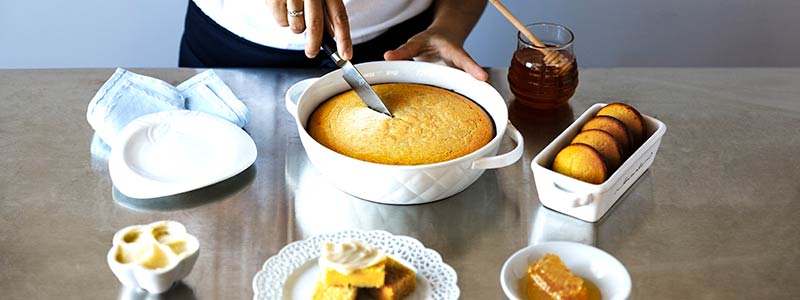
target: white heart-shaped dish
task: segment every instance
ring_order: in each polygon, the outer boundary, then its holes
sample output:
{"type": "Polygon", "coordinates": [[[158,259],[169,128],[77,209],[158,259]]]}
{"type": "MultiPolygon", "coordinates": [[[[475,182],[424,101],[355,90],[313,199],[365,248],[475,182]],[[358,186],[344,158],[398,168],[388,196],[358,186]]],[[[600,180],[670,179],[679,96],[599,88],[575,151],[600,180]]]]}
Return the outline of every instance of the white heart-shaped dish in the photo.
{"type": "Polygon", "coordinates": [[[129,197],[143,199],[167,196],[189,191],[207,186],[235,176],[254,163],[257,153],[255,144],[251,137],[240,128],[225,120],[206,113],[184,110],[153,113],[137,118],[124,128],[112,149],[109,160],[109,170],[113,184],[121,193],[129,197]]]}

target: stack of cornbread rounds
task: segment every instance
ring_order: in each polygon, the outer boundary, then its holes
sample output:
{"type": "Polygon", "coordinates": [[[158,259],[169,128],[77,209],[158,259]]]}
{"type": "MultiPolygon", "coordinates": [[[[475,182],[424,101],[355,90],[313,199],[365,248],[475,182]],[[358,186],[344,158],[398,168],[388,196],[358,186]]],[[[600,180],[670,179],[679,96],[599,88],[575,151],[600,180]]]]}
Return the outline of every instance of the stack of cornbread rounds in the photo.
{"type": "Polygon", "coordinates": [[[624,103],[617,102],[606,105],[582,126],[580,131],[567,146],[560,150],[553,162],[551,170],[592,184],[600,184],[609,178],[622,164],[646,139],[646,124],[644,118],[634,107],[624,103]]]}

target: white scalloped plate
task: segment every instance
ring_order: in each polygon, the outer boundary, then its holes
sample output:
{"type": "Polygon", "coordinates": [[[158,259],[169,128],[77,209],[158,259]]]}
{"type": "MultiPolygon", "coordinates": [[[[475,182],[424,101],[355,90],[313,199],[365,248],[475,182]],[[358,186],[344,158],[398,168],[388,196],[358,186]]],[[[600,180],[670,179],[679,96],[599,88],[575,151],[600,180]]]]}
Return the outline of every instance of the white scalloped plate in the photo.
{"type": "Polygon", "coordinates": [[[359,240],[372,246],[381,248],[389,255],[405,265],[414,269],[417,275],[417,286],[414,292],[403,300],[455,300],[459,298],[460,291],[457,285],[457,275],[453,268],[443,262],[440,255],[436,251],[424,247],[421,242],[413,238],[405,236],[397,236],[384,231],[368,231],[350,230],[331,234],[321,235],[288,244],[275,255],[267,260],[260,271],[256,273],[253,283],[254,299],[259,300],[306,300],[310,299],[320,270],[317,263],[321,247],[323,242],[336,242],[354,240],[359,240]]]}
{"type": "Polygon", "coordinates": [[[149,114],[138,118],[125,126],[112,149],[109,159],[109,171],[114,186],[123,194],[129,197],[143,199],[167,196],[189,191],[217,183],[242,172],[255,161],[257,154],[255,143],[246,132],[228,121],[206,113],[184,110],[175,110],[149,114]]]}

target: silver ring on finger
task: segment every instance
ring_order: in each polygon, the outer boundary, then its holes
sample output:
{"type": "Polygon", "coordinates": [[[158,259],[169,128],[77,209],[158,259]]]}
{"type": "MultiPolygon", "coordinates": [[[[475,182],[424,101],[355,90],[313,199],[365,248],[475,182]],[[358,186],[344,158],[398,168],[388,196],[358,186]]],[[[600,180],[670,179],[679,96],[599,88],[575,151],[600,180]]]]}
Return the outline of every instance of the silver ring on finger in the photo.
{"type": "Polygon", "coordinates": [[[289,11],[288,13],[288,17],[298,17],[303,16],[304,13],[303,10],[297,10],[293,11],[289,11]]]}

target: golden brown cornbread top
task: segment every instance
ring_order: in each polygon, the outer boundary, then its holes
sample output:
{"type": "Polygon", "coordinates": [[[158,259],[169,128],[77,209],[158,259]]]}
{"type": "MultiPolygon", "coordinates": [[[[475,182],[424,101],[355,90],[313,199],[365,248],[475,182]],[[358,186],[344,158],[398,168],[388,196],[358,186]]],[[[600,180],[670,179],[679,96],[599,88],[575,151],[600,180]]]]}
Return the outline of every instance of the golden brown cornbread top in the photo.
{"type": "Polygon", "coordinates": [[[560,173],[573,178],[594,184],[600,184],[608,178],[608,170],[604,159],[600,153],[589,145],[578,143],[574,143],[565,147],[558,153],[554,159],[552,167],[553,171],[560,173]]]}
{"type": "Polygon", "coordinates": [[[472,152],[487,144],[494,136],[494,126],[490,117],[481,107],[464,96],[441,88],[419,84],[403,83],[386,83],[372,86],[394,116],[393,118],[374,111],[366,106],[352,90],[339,94],[324,102],[312,113],[307,125],[308,131],[313,138],[323,145],[339,153],[361,160],[383,164],[402,165],[412,165],[436,163],[460,157],[472,152]]]}

